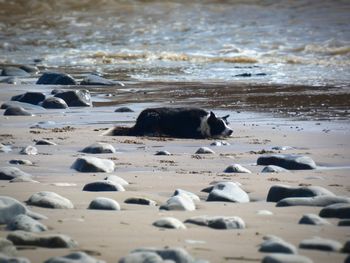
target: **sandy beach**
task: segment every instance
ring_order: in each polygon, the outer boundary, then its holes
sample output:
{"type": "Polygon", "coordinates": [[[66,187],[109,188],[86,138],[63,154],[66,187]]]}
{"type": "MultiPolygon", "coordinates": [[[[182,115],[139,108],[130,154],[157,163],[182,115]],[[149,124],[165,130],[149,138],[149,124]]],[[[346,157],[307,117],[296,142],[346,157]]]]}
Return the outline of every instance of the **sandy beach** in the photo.
{"type": "MultiPolygon", "coordinates": [[[[304,206],[276,207],[276,202],[266,202],[267,194],[271,186],[279,184],[294,186],[322,186],[338,196],[349,196],[350,186],[348,177],[350,168],[350,130],[348,121],[295,121],[291,119],[273,118],[267,113],[237,112],[230,110],[215,110],[220,115],[230,113],[229,122],[234,131],[233,137],[222,139],[230,145],[210,146],[215,139],[203,140],[162,138],[101,136],[105,130],[116,125],[132,125],[140,111],[145,107],[165,105],[160,103],[122,104],[136,111],[129,113],[115,113],[115,105],[99,107],[72,108],[64,110],[31,111],[36,116],[3,116],[3,109],[0,115],[0,143],[11,147],[11,151],[0,153],[0,167],[15,166],[32,175],[38,183],[30,182],[11,183],[7,180],[0,180],[0,195],[12,197],[24,203],[35,193],[42,191],[51,191],[69,199],[74,205],[74,209],[51,209],[28,205],[28,209],[49,217],[40,221],[48,227],[48,231],[38,234],[66,234],[77,242],[78,246],[70,249],[18,246],[17,255],[28,258],[32,262],[43,262],[52,256],[62,256],[74,251],[82,251],[106,262],[116,262],[134,249],[145,247],[166,248],[181,247],[194,257],[212,262],[260,262],[266,254],[258,251],[265,235],[275,235],[298,247],[301,241],[317,236],[338,241],[343,245],[350,237],[349,227],[338,227],[338,218],[327,218],[329,225],[305,225],[297,223],[303,215],[309,213],[318,214],[322,207],[304,206]],[[192,217],[201,215],[216,216],[240,216],[246,224],[246,229],[220,230],[186,223],[187,229],[163,229],[151,224],[162,217],[174,217],[183,222],[192,217]],[[260,173],[264,166],[256,165],[257,158],[266,153],[278,153],[299,154],[311,157],[317,163],[317,169],[272,173],[260,173]],[[218,181],[240,182],[242,189],[248,193],[251,201],[247,203],[219,202],[206,202],[208,194],[200,191],[218,181]],[[167,211],[159,209],[173,194],[176,189],[183,189],[198,195],[201,200],[197,202],[195,211],[167,211]],[[113,173],[82,173],[71,168],[76,159],[83,156],[91,156],[112,160],[116,167],[113,173]],[[111,174],[120,176],[128,182],[124,192],[94,192],[82,191],[85,184],[102,179],[111,174]],[[88,210],[89,203],[96,197],[110,197],[120,204],[121,211],[88,210]],[[115,147],[117,153],[105,154],[85,154],[80,150],[96,142],[109,143],[115,147]],[[38,150],[38,155],[21,155],[19,150],[43,138],[54,142],[58,145],[34,145],[38,150]],[[129,197],[146,197],[157,202],[157,206],[152,206],[123,203],[129,197]],[[240,164],[253,173],[224,173],[225,168],[233,163],[240,164]],[[34,165],[13,165],[8,162],[15,159],[28,159],[34,165]],[[204,146],[211,148],[215,154],[195,154],[198,148],[204,146]],[[172,155],[168,156],[154,155],[159,150],[169,151],[172,155]],[[286,150],[272,150],[276,146],[291,146],[286,150]],[[260,209],[271,211],[270,215],[259,214],[260,209]]],[[[343,262],[347,254],[339,252],[330,252],[298,248],[298,253],[308,257],[315,262],[343,262]]],[[[9,86],[2,83],[0,87],[0,103],[6,102],[13,96],[29,90],[26,85],[9,86]]],[[[11,231],[1,225],[0,237],[6,238],[11,231]]],[[[47,93],[55,87],[43,85],[40,90],[47,93]]],[[[30,90],[40,89],[32,85],[30,90]]],[[[99,97],[93,97],[97,102],[99,97]]]]}

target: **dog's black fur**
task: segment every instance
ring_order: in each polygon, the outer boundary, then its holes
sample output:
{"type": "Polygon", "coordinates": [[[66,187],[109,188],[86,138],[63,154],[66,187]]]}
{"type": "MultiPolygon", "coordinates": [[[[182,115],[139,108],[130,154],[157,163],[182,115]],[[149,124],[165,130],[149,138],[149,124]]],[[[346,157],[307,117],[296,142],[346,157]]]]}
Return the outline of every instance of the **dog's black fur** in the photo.
{"type": "Polygon", "coordinates": [[[163,136],[179,138],[206,138],[215,137],[230,136],[233,131],[227,126],[228,124],[227,120],[228,116],[221,118],[216,117],[213,112],[208,112],[199,108],[190,108],[186,107],[176,108],[163,107],[161,108],[149,108],[142,111],[138,117],[135,125],[131,128],[125,127],[116,127],[106,133],[107,135],[132,136],[163,136]]]}

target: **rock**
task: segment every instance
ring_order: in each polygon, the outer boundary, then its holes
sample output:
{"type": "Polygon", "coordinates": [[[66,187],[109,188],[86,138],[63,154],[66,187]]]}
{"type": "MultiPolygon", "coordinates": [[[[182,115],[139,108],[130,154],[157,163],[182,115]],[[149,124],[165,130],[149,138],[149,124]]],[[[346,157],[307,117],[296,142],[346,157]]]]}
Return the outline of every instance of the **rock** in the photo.
{"type": "Polygon", "coordinates": [[[181,194],[183,195],[178,195],[174,196],[167,200],[166,204],[163,205],[159,208],[162,210],[175,210],[190,211],[194,211],[196,208],[194,203],[192,199],[187,195],[181,194]]]}
{"type": "Polygon", "coordinates": [[[39,232],[46,231],[47,227],[38,221],[24,214],[20,214],[16,216],[7,224],[7,229],[11,231],[17,230],[21,230],[29,232],[39,232]]]}
{"type": "Polygon", "coordinates": [[[176,189],[173,195],[173,196],[180,195],[186,195],[190,198],[195,202],[200,202],[200,198],[195,194],[191,192],[180,189],[176,189]]]}
{"type": "Polygon", "coordinates": [[[14,159],[9,161],[10,164],[23,165],[33,165],[33,164],[30,160],[20,159],[14,159]]]}
{"type": "Polygon", "coordinates": [[[345,219],[341,220],[338,222],[338,226],[350,226],[350,219],[345,219]]]}
{"type": "Polygon", "coordinates": [[[330,251],[337,252],[341,250],[343,246],[342,245],[340,242],[334,240],[321,238],[319,237],[315,237],[311,239],[306,239],[302,241],[299,245],[300,248],[306,249],[310,249],[326,251],[330,251]]]}
{"type": "Polygon", "coordinates": [[[26,258],[20,257],[13,257],[5,255],[0,253],[0,262],[3,263],[30,263],[30,260],[26,258]]]}
{"type": "Polygon", "coordinates": [[[279,201],[276,205],[277,207],[292,206],[320,206],[322,207],[337,203],[350,203],[350,198],[346,197],[334,196],[317,196],[313,197],[296,197],[286,198],[279,201]]]}
{"type": "Polygon", "coordinates": [[[208,196],[207,201],[224,201],[241,203],[245,203],[250,201],[247,193],[239,187],[236,183],[232,182],[222,182],[215,184],[208,196]]]}
{"type": "Polygon", "coordinates": [[[20,152],[20,154],[27,155],[37,155],[38,153],[38,151],[36,147],[30,145],[28,146],[27,146],[23,148],[22,149],[20,152]]]}
{"type": "Polygon", "coordinates": [[[86,147],[82,150],[82,152],[87,153],[97,154],[104,153],[115,153],[116,151],[114,147],[111,144],[99,142],[86,147]]]}
{"type": "Polygon", "coordinates": [[[27,213],[27,209],[26,208],[22,203],[15,199],[10,197],[4,196],[0,196],[0,224],[6,224],[10,222],[14,217],[21,214],[25,214],[27,213]]]}
{"type": "Polygon", "coordinates": [[[9,181],[11,183],[21,183],[26,182],[35,183],[39,183],[38,181],[34,180],[29,177],[25,176],[22,176],[14,178],[9,181]]]}
{"type": "Polygon", "coordinates": [[[77,246],[77,242],[75,241],[71,238],[65,235],[59,234],[44,235],[40,235],[28,232],[21,231],[17,231],[10,233],[7,237],[7,239],[11,241],[16,245],[19,246],[34,246],[50,248],[73,248],[77,246]]]}
{"type": "Polygon", "coordinates": [[[28,103],[16,101],[7,101],[1,105],[1,109],[6,109],[12,107],[20,107],[28,111],[28,110],[45,111],[46,109],[38,105],[36,105],[28,103]]]}
{"type": "Polygon", "coordinates": [[[319,214],[321,217],[332,218],[332,217],[344,219],[350,219],[350,204],[346,203],[336,203],[338,204],[333,204],[325,207],[321,210],[319,214]]]}
{"type": "Polygon", "coordinates": [[[104,172],[109,173],[114,171],[115,165],[113,161],[106,159],[102,159],[94,157],[89,157],[85,156],[87,157],[81,157],[79,158],[73,163],[72,168],[80,172],[104,172]]]}
{"type": "Polygon", "coordinates": [[[48,208],[63,209],[75,208],[74,207],[74,206],[70,200],[55,193],[54,192],[42,191],[43,192],[38,192],[34,194],[28,199],[27,204],[31,205],[48,208]]]}
{"type": "Polygon", "coordinates": [[[266,216],[264,215],[270,216],[268,215],[273,215],[273,213],[271,211],[267,210],[258,210],[257,213],[257,215],[261,215],[266,216]]]}
{"type": "Polygon", "coordinates": [[[322,218],[315,214],[304,214],[300,220],[299,219],[299,224],[319,225],[330,225],[330,223],[326,220],[322,218]]]}
{"type": "Polygon", "coordinates": [[[69,107],[88,107],[92,106],[92,102],[90,92],[87,90],[76,90],[74,91],[66,91],[55,94],[54,97],[60,98],[64,100],[66,102],[69,107]]]}
{"type": "Polygon", "coordinates": [[[48,109],[64,109],[68,108],[68,106],[66,102],[62,99],[57,97],[49,97],[44,100],[41,105],[45,108],[48,109]]]}
{"type": "Polygon", "coordinates": [[[96,85],[113,86],[115,85],[124,86],[124,84],[120,82],[112,80],[107,79],[93,74],[89,74],[82,80],[80,84],[83,85],[96,85]]]}
{"type": "Polygon", "coordinates": [[[342,249],[342,252],[346,253],[350,253],[350,240],[347,240],[342,249]]]}
{"type": "Polygon", "coordinates": [[[163,151],[158,151],[154,154],[156,155],[161,156],[169,156],[173,154],[169,153],[171,152],[165,151],[161,150],[163,151]]]}
{"type": "Polygon", "coordinates": [[[166,217],[159,219],[154,222],[153,225],[162,228],[179,229],[186,229],[186,226],[179,220],[173,217],[166,217]]]}
{"type": "Polygon", "coordinates": [[[86,184],[83,188],[83,191],[93,191],[97,192],[102,191],[120,191],[118,192],[125,191],[125,189],[121,185],[108,180],[99,180],[101,181],[97,181],[86,184]]]}
{"type": "Polygon", "coordinates": [[[36,84],[55,85],[77,85],[77,83],[75,79],[69,75],[64,73],[50,72],[45,72],[38,80],[36,83],[36,84]]]}
{"type": "Polygon", "coordinates": [[[217,141],[213,142],[209,145],[214,146],[226,146],[230,145],[228,142],[224,141],[217,141]]]}
{"type": "Polygon", "coordinates": [[[118,202],[112,199],[103,197],[98,197],[91,201],[88,208],[90,209],[101,210],[120,210],[120,206],[118,202]]]}
{"type": "Polygon", "coordinates": [[[271,148],[272,150],[283,151],[288,150],[292,150],[296,148],[289,146],[275,146],[271,148]]]}
{"type": "Polygon", "coordinates": [[[51,91],[51,95],[54,95],[65,91],[66,90],[60,89],[54,89],[51,91]]]}
{"type": "Polygon", "coordinates": [[[223,171],[226,173],[251,173],[251,171],[244,167],[239,164],[233,164],[229,166],[223,171]]]}
{"type": "Polygon", "coordinates": [[[20,65],[19,68],[29,73],[31,73],[35,74],[39,72],[39,71],[38,67],[29,65],[20,65]]]}
{"type": "Polygon", "coordinates": [[[282,167],[289,170],[303,170],[316,169],[316,165],[314,161],[309,157],[307,156],[298,155],[286,154],[274,154],[272,155],[268,155],[262,156],[258,158],[257,163],[259,165],[274,165],[282,167]]]}
{"type": "Polygon", "coordinates": [[[26,71],[20,68],[12,66],[8,66],[8,67],[3,68],[1,75],[4,76],[17,76],[26,77],[31,75],[26,71]]]}
{"type": "Polygon", "coordinates": [[[268,236],[264,237],[265,240],[260,246],[259,252],[276,253],[293,254],[297,254],[297,250],[295,246],[289,243],[278,237],[274,236],[268,236]]]}
{"type": "Polygon", "coordinates": [[[322,187],[317,186],[301,187],[293,187],[285,185],[273,185],[269,190],[267,197],[267,201],[270,202],[277,202],[285,198],[296,197],[305,197],[324,196],[322,195],[330,196],[334,196],[334,194],[328,190],[322,187]]]}
{"type": "MultiPolygon", "coordinates": [[[[161,263],[165,262],[163,260],[157,253],[153,252],[133,252],[131,253],[125,257],[121,258],[119,261],[119,263],[161,263]]],[[[170,261],[173,262],[175,261],[170,261]]]]}
{"type": "Polygon", "coordinates": [[[262,263],[312,263],[314,262],[310,259],[304,256],[291,254],[280,254],[276,253],[274,254],[269,255],[265,256],[262,260],[262,263]]]}
{"type": "Polygon", "coordinates": [[[0,167],[0,180],[10,180],[19,177],[31,177],[31,175],[27,173],[23,172],[23,171],[16,167],[0,167]]]}
{"type": "Polygon", "coordinates": [[[141,197],[130,197],[132,198],[127,198],[124,202],[128,204],[137,204],[142,205],[157,206],[157,202],[153,200],[147,198],[141,197]]]}
{"type": "Polygon", "coordinates": [[[12,107],[9,107],[5,110],[4,115],[5,116],[34,116],[31,113],[21,107],[16,107],[10,106],[12,107]]]}
{"type": "MultiPolygon", "coordinates": [[[[14,246],[12,242],[4,238],[1,238],[0,236],[0,255],[2,255],[12,256],[16,255],[17,251],[16,247],[14,246]]],[[[1,256],[0,257],[0,263],[1,261],[1,256]]]]}
{"type": "Polygon", "coordinates": [[[83,252],[77,251],[79,252],[74,252],[65,256],[59,257],[61,256],[55,257],[53,257],[45,261],[44,263],[105,263],[105,261],[99,260],[94,258],[83,252]]]}
{"type": "Polygon", "coordinates": [[[57,144],[51,141],[44,139],[43,139],[36,141],[36,143],[34,144],[39,145],[57,145],[57,144]]]}
{"type": "Polygon", "coordinates": [[[207,147],[201,147],[194,153],[199,154],[214,154],[215,152],[209,148],[207,147]]]}
{"type": "Polygon", "coordinates": [[[32,104],[37,105],[41,102],[45,100],[45,96],[43,93],[39,92],[26,92],[26,93],[14,96],[10,99],[13,101],[17,101],[32,104]]]}
{"type": "Polygon", "coordinates": [[[211,228],[218,229],[244,229],[245,227],[245,223],[240,217],[234,216],[197,216],[186,220],[185,223],[189,223],[198,225],[203,226],[207,226],[211,228]]]}
{"type": "Polygon", "coordinates": [[[129,185],[129,183],[127,181],[120,177],[115,175],[110,175],[106,177],[105,176],[104,180],[108,180],[121,185],[124,186],[129,185]]]}
{"type": "Polygon", "coordinates": [[[21,80],[16,77],[9,77],[7,78],[2,79],[1,78],[0,83],[12,84],[14,85],[21,84],[21,80]]]}
{"type": "Polygon", "coordinates": [[[121,107],[117,108],[114,112],[124,113],[127,112],[135,112],[133,110],[128,107],[121,107]]]}
{"type": "Polygon", "coordinates": [[[289,170],[283,168],[275,165],[269,165],[265,167],[264,167],[261,172],[264,173],[276,173],[285,172],[289,172],[289,170]]]}
{"type": "Polygon", "coordinates": [[[11,146],[7,145],[4,145],[0,143],[0,153],[7,153],[12,151],[11,146]]]}

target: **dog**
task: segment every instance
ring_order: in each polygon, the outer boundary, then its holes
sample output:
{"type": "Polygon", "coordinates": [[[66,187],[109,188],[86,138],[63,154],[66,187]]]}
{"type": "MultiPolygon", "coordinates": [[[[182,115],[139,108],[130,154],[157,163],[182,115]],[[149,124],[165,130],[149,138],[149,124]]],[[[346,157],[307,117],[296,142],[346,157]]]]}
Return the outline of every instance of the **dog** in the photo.
{"type": "Polygon", "coordinates": [[[148,108],[142,111],[137,118],[136,123],[133,127],[115,127],[105,133],[104,135],[124,136],[148,136],[201,139],[206,138],[226,137],[231,135],[233,131],[228,125],[227,119],[229,115],[220,118],[215,115],[212,111],[208,112],[206,110],[199,108],[181,107],[177,108],[163,107],[158,108],[148,108]]]}

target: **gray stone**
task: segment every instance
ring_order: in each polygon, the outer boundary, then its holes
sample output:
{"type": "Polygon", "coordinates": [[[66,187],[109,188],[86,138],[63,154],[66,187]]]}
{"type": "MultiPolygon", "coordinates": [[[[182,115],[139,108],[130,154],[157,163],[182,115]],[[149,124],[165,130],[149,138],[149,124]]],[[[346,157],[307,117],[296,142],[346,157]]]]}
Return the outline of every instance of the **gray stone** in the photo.
{"type": "Polygon", "coordinates": [[[13,257],[5,255],[1,253],[0,254],[0,262],[3,263],[30,263],[30,260],[26,258],[20,257],[13,257]]]}
{"type": "Polygon", "coordinates": [[[262,156],[258,158],[257,163],[259,165],[274,165],[282,167],[289,170],[303,170],[316,169],[316,166],[317,167],[315,163],[311,158],[307,156],[288,154],[274,154],[272,155],[268,155],[262,156]]]}
{"type": "Polygon", "coordinates": [[[91,201],[88,208],[90,209],[97,210],[120,210],[120,206],[118,202],[112,199],[103,197],[96,197],[95,199],[91,201]]]}
{"type": "Polygon", "coordinates": [[[173,217],[166,217],[159,219],[154,222],[153,225],[162,228],[179,229],[186,229],[186,226],[179,220],[173,217]]]}
{"type": "Polygon", "coordinates": [[[1,75],[4,76],[19,76],[26,77],[31,75],[26,71],[18,67],[10,66],[3,68],[1,75]]]}
{"type": "Polygon", "coordinates": [[[43,139],[36,141],[35,145],[36,144],[37,145],[57,145],[56,143],[45,139],[43,139]]]}
{"type": "Polygon", "coordinates": [[[162,150],[163,151],[158,151],[154,154],[156,155],[161,156],[168,156],[172,155],[170,152],[162,150]]]}
{"type": "Polygon", "coordinates": [[[341,220],[338,222],[338,226],[350,226],[350,219],[345,219],[341,220]]]}
{"type": "Polygon", "coordinates": [[[271,148],[272,150],[283,151],[288,150],[292,150],[296,148],[289,146],[275,146],[271,148]]]}
{"type": "Polygon", "coordinates": [[[334,194],[328,190],[322,187],[317,186],[301,187],[293,187],[285,185],[273,185],[269,190],[267,197],[267,201],[270,202],[277,202],[285,198],[296,197],[310,197],[327,195],[328,196],[334,196],[334,194]]]}
{"type": "Polygon", "coordinates": [[[22,149],[20,152],[20,154],[27,155],[37,155],[38,153],[38,151],[36,147],[30,145],[28,146],[27,146],[23,148],[22,149]]]}
{"type": "Polygon", "coordinates": [[[45,111],[46,109],[38,105],[36,105],[28,103],[16,101],[7,101],[1,105],[1,109],[6,109],[12,107],[19,107],[24,109],[28,111],[28,110],[45,111]]]}
{"type": "MultiPolygon", "coordinates": [[[[162,258],[155,252],[133,252],[128,255],[124,257],[119,260],[119,263],[162,263],[164,262],[162,258]]],[[[170,261],[173,262],[175,261],[170,261]]]]}
{"type": "Polygon", "coordinates": [[[4,113],[4,116],[33,116],[33,114],[32,114],[26,110],[21,107],[11,106],[7,108],[4,113]]]}
{"type": "Polygon", "coordinates": [[[260,252],[275,253],[293,254],[297,254],[297,249],[294,245],[289,243],[278,237],[274,236],[268,236],[264,237],[265,241],[261,244],[259,250],[260,252]]]}
{"type": "Polygon", "coordinates": [[[332,217],[337,218],[346,219],[350,219],[350,204],[344,203],[336,203],[338,204],[333,204],[325,207],[321,210],[319,214],[321,217],[332,218],[332,217]]]}
{"type": "Polygon", "coordinates": [[[153,200],[143,197],[130,197],[132,198],[127,198],[124,202],[128,204],[135,204],[142,205],[157,206],[157,202],[153,200]]]}
{"type": "Polygon", "coordinates": [[[45,261],[44,263],[105,263],[105,261],[99,260],[94,258],[83,252],[77,251],[79,252],[74,252],[65,256],[63,256],[53,257],[45,261]]]}
{"type": "Polygon", "coordinates": [[[250,201],[247,193],[239,187],[236,183],[232,182],[222,182],[215,184],[208,196],[207,201],[225,201],[241,203],[245,203],[250,201]]]}
{"type": "Polygon", "coordinates": [[[274,214],[270,211],[268,210],[258,210],[257,213],[258,215],[269,216],[274,214]]]}
{"type": "Polygon", "coordinates": [[[75,90],[73,91],[66,91],[55,94],[54,97],[57,97],[62,99],[66,102],[69,107],[88,107],[92,106],[92,102],[90,92],[87,90],[75,90]]]}
{"type": "Polygon", "coordinates": [[[68,108],[68,106],[66,102],[62,99],[57,97],[49,97],[44,100],[41,105],[45,108],[48,109],[64,109],[68,108]]]}
{"type": "Polygon", "coordinates": [[[38,221],[24,214],[22,214],[15,216],[7,225],[7,229],[11,231],[17,230],[21,230],[29,232],[42,232],[47,230],[47,227],[38,221]]]}
{"type": "Polygon", "coordinates": [[[313,197],[292,197],[283,199],[279,201],[276,205],[277,207],[292,206],[320,206],[322,207],[337,203],[350,203],[350,198],[346,197],[334,196],[317,196],[313,197]]]}
{"type": "Polygon", "coordinates": [[[120,107],[116,109],[115,112],[123,113],[128,112],[135,112],[133,110],[128,107],[120,107]]]}
{"type": "Polygon", "coordinates": [[[79,158],[73,163],[72,168],[80,172],[104,172],[109,173],[114,171],[115,165],[113,161],[106,159],[102,159],[94,157],[87,156],[85,157],[81,157],[79,158]]]}
{"type": "Polygon", "coordinates": [[[8,78],[4,78],[0,80],[0,83],[4,83],[9,84],[17,85],[21,84],[21,80],[16,77],[6,77],[8,78]]]}
{"type": "Polygon", "coordinates": [[[315,214],[304,214],[300,220],[299,219],[299,224],[319,225],[330,225],[330,223],[326,220],[322,218],[315,214]]]}
{"type": "Polygon", "coordinates": [[[46,72],[37,80],[36,84],[53,85],[77,85],[77,83],[74,79],[74,78],[69,75],[64,73],[52,72],[46,72]]]}
{"type": "Polygon", "coordinates": [[[22,177],[17,177],[13,179],[12,179],[8,182],[13,183],[25,183],[23,182],[29,183],[27,182],[32,183],[39,183],[38,181],[34,180],[29,177],[28,177],[20,176],[22,177]]]}
{"type": "Polygon", "coordinates": [[[245,223],[240,217],[234,216],[195,216],[197,217],[193,217],[186,220],[185,223],[196,224],[196,225],[205,226],[216,229],[244,229],[245,227],[245,223]]]}
{"type": "Polygon", "coordinates": [[[350,240],[347,240],[344,245],[342,249],[342,252],[346,253],[350,253],[350,240]]]}
{"type": "Polygon", "coordinates": [[[0,236],[0,255],[3,254],[3,255],[12,256],[16,255],[17,251],[16,247],[14,246],[12,242],[4,238],[1,238],[0,236]]]}
{"type": "Polygon", "coordinates": [[[70,200],[55,193],[54,192],[42,191],[43,192],[38,192],[34,194],[28,199],[27,203],[31,205],[48,208],[61,209],[69,209],[74,207],[74,206],[70,200]]]}
{"type": "Polygon", "coordinates": [[[37,74],[39,71],[38,67],[30,65],[20,65],[19,68],[29,73],[37,74]]]}
{"type": "Polygon", "coordinates": [[[180,189],[176,189],[173,195],[174,196],[183,194],[188,196],[189,197],[195,202],[200,202],[200,198],[195,194],[191,192],[180,189]]]}
{"type": "Polygon", "coordinates": [[[45,96],[43,93],[39,92],[26,92],[26,93],[18,95],[12,97],[11,100],[16,101],[32,104],[37,105],[41,102],[45,100],[45,96]]]}
{"type": "Polygon", "coordinates": [[[264,167],[261,172],[264,173],[277,173],[284,172],[288,172],[290,171],[286,169],[275,165],[269,165],[265,167],[264,167]]]}
{"type": "Polygon", "coordinates": [[[23,172],[23,171],[16,167],[0,167],[0,180],[10,180],[19,177],[31,177],[31,175],[27,173],[23,172]]]}
{"type": "Polygon", "coordinates": [[[117,192],[125,191],[124,187],[119,184],[116,183],[108,180],[99,180],[101,181],[97,181],[85,184],[84,188],[83,186],[83,191],[93,191],[97,192],[102,191],[119,191],[117,192]]]}
{"type": "Polygon", "coordinates": [[[233,164],[229,166],[223,171],[226,173],[251,173],[251,171],[244,167],[239,164],[233,164]]]}
{"type": "Polygon", "coordinates": [[[112,181],[113,182],[119,184],[123,186],[129,185],[129,183],[127,181],[120,177],[116,175],[110,175],[106,177],[105,176],[104,180],[112,181]]]}
{"type": "Polygon", "coordinates": [[[13,242],[15,245],[20,246],[34,246],[50,248],[73,248],[77,246],[77,242],[68,236],[60,234],[40,235],[28,232],[22,231],[14,231],[7,236],[7,239],[13,242]]]}
{"type": "Polygon", "coordinates": [[[280,254],[277,253],[269,255],[265,256],[262,260],[262,263],[312,263],[314,262],[310,259],[306,257],[301,255],[287,254],[280,254]]]}
{"type": "Polygon", "coordinates": [[[4,145],[0,143],[0,153],[7,153],[12,151],[11,146],[7,145],[4,145]]]}
{"type": "Polygon", "coordinates": [[[194,203],[192,199],[187,195],[181,194],[183,195],[179,195],[173,196],[169,199],[167,200],[166,204],[165,204],[160,207],[161,210],[175,210],[190,211],[194,211],[196,208],[194,203]]]}
{"type": "MultiPolygon", "coordinates": [[[[154,253],[158,255],[162,258],[163,261],[175,262],[178,263],[192,263],[196,262],[194,258],[185,250],[181,248],[168,248],[164,249],[146,248],[142,248],[134,250],[130,254],[142,252],[143,253],[154,253]]],[[[157,261],[140,261],[145,263],[152,262],[159,262],[157,261]]],[[[121,261],[119,263],[124,262],[122,263],[126,263],[127,262],[121,261]]],[[[133,261],[127,261],[129,262],[127,263],[132,262],[133,261]]]]}
{"type": "Polygon", "coordinates": [[[86,147],[82,150],[82,152],[87,153],[97,154],[104,153],[115,153],[116,151],[114,147],[110,144],[106,143],[98,142],[86,147]]]}
{"type": "Polygon", "coordinates": [[[118,85],[120,86],[124,86],[124,84],[120,82],[112,80],[107,79],[93,74],[89,74],[82,80],[80,84],[83,85],[95,85],[112,86],[118,85]]]}
{"type": "Polygon", "coordinates": [[[307,249],[319,250],[326,251],[330,251],[337,252],[341,250],[343,246],[340,242],[334,240],[321,238],[319,237],[315,237],[311,239],[306,239],[302,241],[299,245],[300,248],[307,249]]]}
{"type": "Polygon", "coordinates": [[[211,149],[207,147],[201,147],[194,153],[199,154],[214,154],[215,152],[211,149]]]}
{"type": "Polygon", "coordinates": [[[20,159],[14,159],[9,161],[10,164],[23,165],[33,165],[33,164],[30,160],[20,159]]]}
{"type": "Polygon", "coordinates": [[[214,146],[226,146],[230,145],[228,142],[224,141],[217,141],[213,142],[209,145],[214,146]]]}

